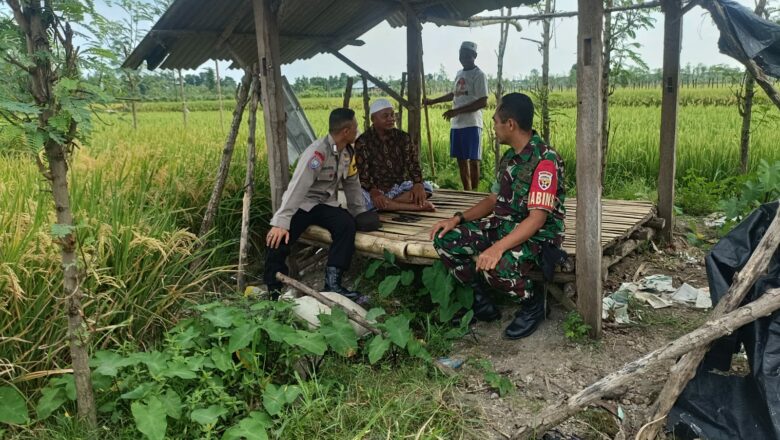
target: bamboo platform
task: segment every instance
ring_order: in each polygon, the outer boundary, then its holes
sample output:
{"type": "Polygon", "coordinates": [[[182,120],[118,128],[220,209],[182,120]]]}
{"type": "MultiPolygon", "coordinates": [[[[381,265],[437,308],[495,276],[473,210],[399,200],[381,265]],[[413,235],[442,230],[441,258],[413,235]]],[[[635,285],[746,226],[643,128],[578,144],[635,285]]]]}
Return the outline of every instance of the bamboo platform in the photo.
{"type": "MultiPolygon", "coordinates": [[[[358,232],[356,238],[356,249],[358,253],[371,257],[382,258],[385,249],[395,255],[398,260],[412,264],[427,265],[433,264],[438,258],[429,236],[432,225],[438,220],[452,217],[456,211],[465,211],[486,196],[485,193],[444,190],[437,190],[430,200],[437,208],[436,212],[401,212],[379,213],[382,224],[381,230],[370,232],[358,232]]],[[[644,229],[644,237],[652,236],[653,231],[645,226],[655,218],[655,206],[650,202],[642,201],[606,200],[602,201],[602,245],[605,251],[606,259],[605,269],[634,249],[615,249],[622,243],[636,241],[630,239],[644,229]]],[[[565,203],[567,212],[564,248],[570,257],[570,262],[562,272],[573,272],[575,259],[576,215],[576,199],[568,199],[565,203]]],[[[301,241],[308,244],[324,247],[330,245],[330,235],[324,228],[312,226],[301,236],[301,241]]],[[[558,277],[562,282],[571,281],[570,277],[558,277]]]]}

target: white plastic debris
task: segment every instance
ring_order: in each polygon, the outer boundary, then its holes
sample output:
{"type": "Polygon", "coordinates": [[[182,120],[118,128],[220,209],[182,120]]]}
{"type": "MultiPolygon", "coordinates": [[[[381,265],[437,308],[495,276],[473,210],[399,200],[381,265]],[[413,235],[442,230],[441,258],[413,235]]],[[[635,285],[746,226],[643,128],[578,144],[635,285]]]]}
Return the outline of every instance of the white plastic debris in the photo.
{"type": "Polygon", "coordinates": [[[628,306],[627,302],[622,302],[613,298],[614,294],[603,298],[602,307],[602,320],[612,321],[619,324],[627,324],[631,322],[628,313],[628,306]]]}
{"type": "Polygon", "coordinates": [[[643,291],[637,291],[634,295],[635,298],[644,302],[648,304],[655,309],[665,308],[673,305],[673,302],[669,300],[655,294],[649,292],[643,291]]]}
{"type": "Polygon", "coordinates": [[[705,226],[710,227],[719,228],[723,226],[728,218],[722,213],[713,213],[704,218],[704,222],[705,226]]]}
{"type": "Polygon", "coordinates": [[[658,274],[656,275],[651,275],[644,278],[640,281],[639,288],[641,290],[649,291],[657,293],[666,293],[664,292],[672,293],[676,290],[673,286],[672,277],[667,275],[658,274]]]}

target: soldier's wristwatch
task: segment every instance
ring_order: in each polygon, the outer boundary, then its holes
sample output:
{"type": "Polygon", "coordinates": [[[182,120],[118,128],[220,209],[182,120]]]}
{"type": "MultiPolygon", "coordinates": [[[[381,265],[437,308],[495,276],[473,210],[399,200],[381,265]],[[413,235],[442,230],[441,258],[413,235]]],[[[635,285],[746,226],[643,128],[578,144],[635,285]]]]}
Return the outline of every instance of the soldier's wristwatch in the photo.
{"type": "Polygon", "coordinates": [[[458,225],[464,222],[465,220],[464,214],[461,212],[459,211],[454,213],[453,217],[458,217],[459,219],[458,225]]]}

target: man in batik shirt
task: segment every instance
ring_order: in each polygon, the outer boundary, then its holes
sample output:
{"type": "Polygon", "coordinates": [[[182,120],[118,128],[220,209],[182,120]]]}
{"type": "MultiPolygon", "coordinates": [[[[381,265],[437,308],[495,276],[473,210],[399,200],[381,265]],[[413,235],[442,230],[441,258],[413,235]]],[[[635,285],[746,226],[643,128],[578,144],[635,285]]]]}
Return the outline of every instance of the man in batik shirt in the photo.
{"type": "Polygon", "coordinates": [[[419,159],[419,150],[406,132],[395,128],[395,119],[393,105],[387,99],[377,99],[370,106],[371,127],[355,141],[356,163],[367,208],[383,211],[432,211],[436,208],[427,200],[432,194],[432,187],[430,183],[423,180],[419,159]]]}
{"type": "Polygon", "coordinates": [[[563,205],[565,197],[562,160],[556,151],[550,148],[532,128],[534,110],[532,101],[526,94],[512,93],[503,97],[493,117],[496,138],[503,144],[511,146],[502,158],[496,181],[491,194],[469,210],[435,224],[430,233],[442,261],[459,281],[472,287],[474,292],[473,310],[476,320],[490,321],[500,318],[500,313],[486,293],[483,281],[493,288],[524,300],[522,306],[504,332],[505,338],[516,339],[528,336],[534,332],[545,316],[544,291],[537,289],[527,275],[533,268],[542,266],[542,249],[549,245],[559,250],[563,242],[565,210],[563,205]]]}

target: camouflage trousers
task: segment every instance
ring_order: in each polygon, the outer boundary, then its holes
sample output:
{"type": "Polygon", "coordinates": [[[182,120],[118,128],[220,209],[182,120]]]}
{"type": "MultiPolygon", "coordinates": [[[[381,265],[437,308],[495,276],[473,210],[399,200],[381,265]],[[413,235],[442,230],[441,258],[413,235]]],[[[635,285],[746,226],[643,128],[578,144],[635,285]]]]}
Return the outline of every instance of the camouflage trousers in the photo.
{"type": "Polygon", "coordinates": [[[460,225],[440,238],[436,236],[434,240],[434,246],[442,262],[461,283],[469,285],[484,278],[489,286],[500,291],[523,299],[531,296],[533,291],[533,282],[526,276],[534,267],[538,267],[541,248],[539,244],[529,240],[516,247],[504,252],[495,269],[487,271],[477,272],[476,267],[476,260],[480,253],[487,249],[502,238],[501,234],[499,229],[480,229],[478,222],[472,221],[460,225]]]}

